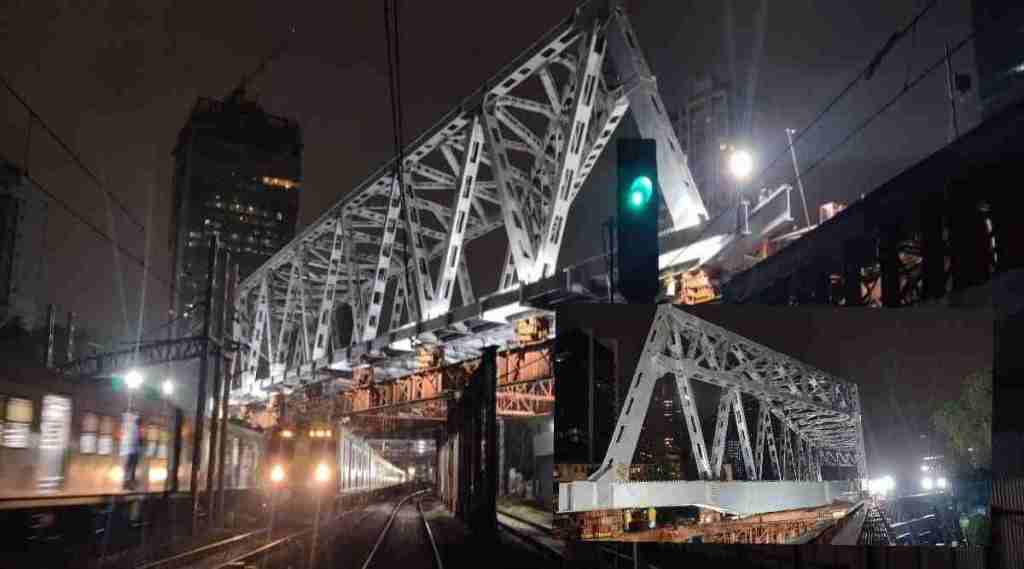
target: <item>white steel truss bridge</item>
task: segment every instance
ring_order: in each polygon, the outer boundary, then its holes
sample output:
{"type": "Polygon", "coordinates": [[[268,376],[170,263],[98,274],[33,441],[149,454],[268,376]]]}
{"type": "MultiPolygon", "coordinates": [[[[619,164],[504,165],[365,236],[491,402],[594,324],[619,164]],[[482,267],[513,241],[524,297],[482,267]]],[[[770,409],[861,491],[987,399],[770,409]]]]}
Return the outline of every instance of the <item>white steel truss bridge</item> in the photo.
{"type": "Polygon", "coordinates": [[[559,254],[571,208],[584,189],[588,176],[628,109],[641,135],[657,143],[660,190],[669,218],[667,237],[676,236],[671,262],[699,263],[742,245],[790,220],[789,187],[779,188],[759,207],[739,206],[746,220],[737,223],[736,211],[710,220],[626,12],[615,0],[597,0],[584,4],[405,149],[401,165],[390,162],[372,174],[239,285],[235,302],[234,340],[245,348],[238,362],[243,384],[235,393],[241,401],[325,377],[345,382],[354,368],[372,363],[379,377],[398,376],[415,369],[415,347],[420,344],[443,344],[449,362],[477,356],[482,346],[502,343],[514,337],[509,319],[528,315],[553,298],[594,297],[592,284],[607,275],[604,258],[560,269],[559,254]],[[473,289],[465,250],[468,243],[492,232],[502,233],[507,243],[498,289],[479,296],[473,289]]]}
{"type": "Polygon", "coordinates": [[[857,481],[867,478],[862,429],[858,387],[666,304],[657,310],[601,467],[586,481],[559,484],[559,510],[563,512],[694,505],[745,515],[826,505],[857,489],[857,481]],[[670,377],[674,383],[700,481],[643,482],[629,481],[629,471],[657,380],[670,377]],[[718,387],[719,399],[711,450],[707,450],[693,381],[718,387]],[[750,481],[722,482],[722,467],[730,421],[734,423],[742,453],[750,481]],[[822,479],[822,465],[850,467],[851,480],[829,481],[822,479]],[[756,438],[752,443],[744,402],[757,402],[756,438]],[[771,481],[766,468],[766,450],[771,466],[771,481]]]}

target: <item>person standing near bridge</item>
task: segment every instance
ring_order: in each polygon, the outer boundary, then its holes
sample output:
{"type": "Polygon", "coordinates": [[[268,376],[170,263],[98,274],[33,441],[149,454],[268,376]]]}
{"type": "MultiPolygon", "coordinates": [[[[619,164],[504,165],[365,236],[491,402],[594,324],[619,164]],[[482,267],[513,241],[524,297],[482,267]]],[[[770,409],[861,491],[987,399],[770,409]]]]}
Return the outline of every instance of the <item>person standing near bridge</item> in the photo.
{"type": "Polygon", "coordinates": [[[122,449],[122,455],[127,456],[124,477],[125,482],[124,485],[125,490],[133,490],[136,486],[136,471],[142,446],[142,432],[141,417],[130,417],[126,423],[126,427],[124,441],[122,449]]]}

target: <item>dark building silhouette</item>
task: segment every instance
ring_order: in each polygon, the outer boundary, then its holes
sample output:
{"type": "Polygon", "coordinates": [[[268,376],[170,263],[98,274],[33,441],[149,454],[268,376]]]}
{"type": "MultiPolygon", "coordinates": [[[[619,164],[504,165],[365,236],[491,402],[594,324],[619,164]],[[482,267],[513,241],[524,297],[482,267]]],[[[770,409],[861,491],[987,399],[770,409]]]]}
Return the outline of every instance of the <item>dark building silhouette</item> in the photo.
{"type": "Polygon", "coordinates": [[[710,77],[699,77],[693,83],[692,93],[679,117],[679,138],[688,159],[688,165],[710,215],[713,218],[735,203],[736,184],[727,172],[728,146],[738,144],[737,136],[742,132],[736,110],[734,91],[726,84],[710,77]]]}
{"type": "MultiPolygon", "coordinates": [[[[180,134],[174,151],[175,165],[171,236],[176,290],[172,305],[176,315],[189,312],[203,301],[207,282],[208,243],[211,236],[219,236],[222,247],[231,252],[232,263],[239,263],[239,278],[245,278],[294,237],[298,212],[302,172],[302,141],[300,128],[296,122],[266,113],[257,103],[245,99],[244,93],[236,93],[224,101],[202,98],[198,100],[180,134]]],[[[196,310],[178,326],[178,334],[186,334],[201,322],[202,313],[196,310]]]]}
{"type": "Polygon", "coordinates": [[[1024,4],[1018,0],[972,0],[972,24],[978,35],[974,42],[975,59],[978,75],[978,91],[984,117],[989,117],[1008,105],[1024,97],[1024,4]]]}
{"type": "Polygon", "coordinates": [[[30,330],[43,325],[47,316],[38,296],[44,285],[44,273],[46,257],[45,240],[47,225],[47,198],[33,187],[23,172],[14,165],[0,157],[0,327],[14,321],[24,329],[30,330]]]}
{"type": "Polygon", "coordinates": [[[555,407],[555,462],[562,464],[585,464],[600,463],[609,445],[619,412],[615,382],[615,352],[598,338],[593,341],[591,350],[590,336],[583,330],[573,329],[560,332],[556,340],[556,353],[555,372],[558,382],[558,402],[555,407]],[[593,356],[594,388],[593,398],[594,408],[592,460],[591,450],[589,402],[590,398],[589,376],[591,352],[593,356]]]}

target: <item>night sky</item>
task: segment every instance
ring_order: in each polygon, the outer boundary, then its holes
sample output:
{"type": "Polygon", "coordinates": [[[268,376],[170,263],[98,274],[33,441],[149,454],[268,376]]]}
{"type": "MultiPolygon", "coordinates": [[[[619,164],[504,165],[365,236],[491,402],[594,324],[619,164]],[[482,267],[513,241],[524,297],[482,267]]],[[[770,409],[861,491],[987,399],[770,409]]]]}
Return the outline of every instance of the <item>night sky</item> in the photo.
{"type": "MultiPolygon", "coordinates": [[[[0,12],[0,71],[105,180],[109,188],[151,232],[152,272],[168,281],[172,146],[197,96],[223,96],[294,28],[290,50],[255,83],[260,101],[270,112],[298,119],[305,131],[305,176],[299,225],[308,223],[393,153],[382,2],[321,3],[156,1],[111,0],[95,3],[10,0],[0,12]]],[[[670,109],[681,109],[695,74],[714,72],[752,92],[752,146],[763,162],[785,151],[784,127],[801,128],[852,78],[892,32],[909,21],[921,0],[852,3],[803,0],[764,3],[764,37],[755,80],[751,82],[757,1],[733,0],[734,26],[726,26],[726,2],[628,2],[631,18],[670,109]]],[[[401,2],[402,80],[406,139],[414,138],[548,29],[571,14],[572,0],[523,0],[504,10],[496,2],[401,2]]],[[[855,199],[945,142],[948,112],[942,75],[932,76],[833,159],[804,178],[811,207],[825,201],[855,199]]],[[[80,312],[86,327],[118,336],[136,328],[142,271],[124,259],[121,270],[126,301],[120,301],[118,271],[111,248],[54,206],[48,232],[48,281],[38,299],[80,312]]],[[[942,52],[943,42],[955,42],[968,31],[969,2],[941,2],[912,37],[897,46],[872,80],[857,87],[796,149],[807,166],[942,52]]],[[[0,154],[29,168],[47,187],[108,232],[111,228],[103,195],[36,131],[26,154],[25,113],[7,97],[1,96],[0,154]]],[[[614,169],[610,152],[599,163],[574,208],[561,258],[563,262],[599,252],[598,225],[610,213],[611,192],[601,192],[614,169]]],[[[165,285],[149,279],[145,329],[166,317],[168,293],[165,285]]],[[[146,235],[114,210],[117,239],[141,257],[145,252],[146,235]]],[[[497,278],[494,262],[473,272],[478,292],[490,291],[497,278]]],[[[470,246],[470,264],[494,259],[495,243],[470,246]]],[[[766,181],[781,182],[792,174],[785,155],[766,181]]],[[[967,50],[954,59],[957,71],[970,71],[973,55],[967,50]]],[[[962,105],[968,125],[974,120],[973,102],[962,105]]]]}
{"type": "MultiPolygon", "coordinates": [[[[969,374],[991,368],[993,357],[993,314],[986,310],[931,308],[889,309],[848,309],[821,307],[708,306],[686,307],[692,314],[767,347],[858,385],[864,414],[865,443],[871,475],[916,476],[921,457],[930,454],[919,435],[932,432],[928,423],[919,421],[931,400],[957,399],[963,379],[969,374]]],[[[595,310],[594,305],[577,305],[558,311],[558,333],[577,328],[592,328],[596,337],[620,338],[622,376],[631,378],[654,314],[653,308],[619,305],[595,310]]],[[[713,388],[703,389],[707,396],[701,396],[701,382],[693,382],[705,436],[709,445],[713,434],[719,391],[713,388]]],[[[582,384],[559,377],[558,400],[585,401],[582,384]]],[[[616,422],[617,417],[597,419],[616,422]]],[[[684,432],[680,441],[689,441],[684,432]]]]}

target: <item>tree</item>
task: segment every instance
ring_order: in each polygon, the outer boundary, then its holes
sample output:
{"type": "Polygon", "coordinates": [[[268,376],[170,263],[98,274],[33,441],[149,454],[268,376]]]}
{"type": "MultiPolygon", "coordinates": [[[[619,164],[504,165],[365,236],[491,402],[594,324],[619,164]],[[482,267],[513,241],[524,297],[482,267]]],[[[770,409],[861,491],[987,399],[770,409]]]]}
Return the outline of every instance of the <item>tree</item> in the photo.
{"type": "Polygon", "coordinates": [[[970,374],[965,378],[959,399],[942,401],[936,404],[931,416],[932,422],[936,429],[946,437],[948,447],[962,463],[967,464],[974,468],[988,468],[991,462],[992,393],[992,369],[987,369],[970,374]]]}

